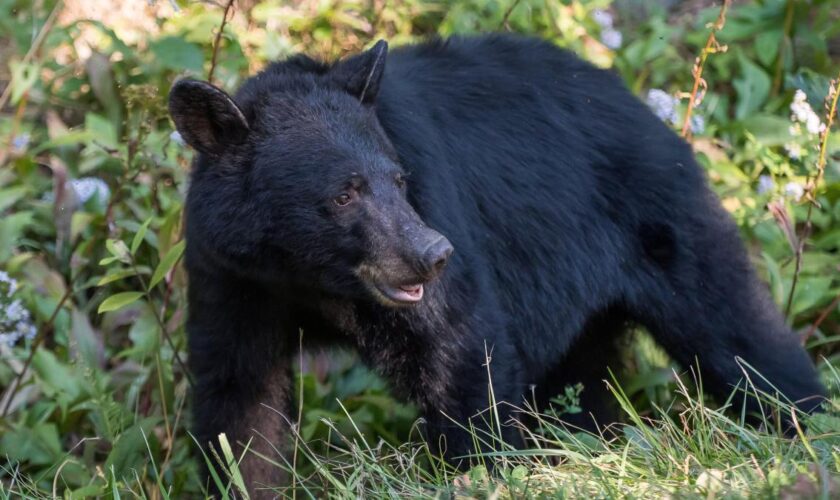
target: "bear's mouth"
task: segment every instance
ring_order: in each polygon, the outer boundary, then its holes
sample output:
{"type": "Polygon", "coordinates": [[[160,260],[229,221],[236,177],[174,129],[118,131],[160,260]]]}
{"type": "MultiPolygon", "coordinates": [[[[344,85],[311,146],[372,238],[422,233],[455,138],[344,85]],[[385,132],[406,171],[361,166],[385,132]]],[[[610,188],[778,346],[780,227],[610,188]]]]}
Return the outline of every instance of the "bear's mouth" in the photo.
{"type": "Polygon", "coordinates": [[[383,283],[377,283],[376,288],[385,298],[398,304],[411,304],[419,302],[423,298],[424,292],[424,287],[422,283],[414,284],[407,284],[395,286],[383,283]]]}

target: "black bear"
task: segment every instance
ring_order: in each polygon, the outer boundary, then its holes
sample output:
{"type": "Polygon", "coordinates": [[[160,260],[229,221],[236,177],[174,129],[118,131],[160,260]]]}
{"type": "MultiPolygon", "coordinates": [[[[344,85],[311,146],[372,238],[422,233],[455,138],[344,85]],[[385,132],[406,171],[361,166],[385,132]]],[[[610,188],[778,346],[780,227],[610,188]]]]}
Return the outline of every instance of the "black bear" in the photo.
{"type": "MultiPolygon", "coordinates": [[[[424,413],[429,441],[452,461],[472,451],[472,440],[459,426],[488,406],[488,382],[491,378],[496,400],[518,405],[537,394],[543,403],[567,384],[583,381],[582,406],[595,422],[608,420],[602,382],[614,357],[616,337],[630,324],[643,325],[682,366],[699,366],[705,388],[723,398],[749,377],[758,389],[779,393],[807,412],[817,408],[824,393],[813,364],[751,268],[736,227],[711,190],[688,145],[639,102],[613,73],[601,70],[544,41],[506,34],[432,41],[389,51],[382,40],[364,53],[328,65],[300,55],[272,65],[248,80],[233,98],[209,83],[181,79],[170,92],[170,113],[183,139],[197,150],[186,207],[189,290],[189,361],[194,377],[194,431],[202,445],[214,442],[219,433],[268,457],[285,445],[292,417],[292,367],[302,329],[304,346],[349,346],[424,413]]],[[[281,483],[280,469],[251,453],[242,466],[251,489],[281,483]]],[[[746,395],[735,402],[755,411],[758,403],[746,395]]],[[[519,436],[511,431],[504,437],[516,445],[519,436]]]]}

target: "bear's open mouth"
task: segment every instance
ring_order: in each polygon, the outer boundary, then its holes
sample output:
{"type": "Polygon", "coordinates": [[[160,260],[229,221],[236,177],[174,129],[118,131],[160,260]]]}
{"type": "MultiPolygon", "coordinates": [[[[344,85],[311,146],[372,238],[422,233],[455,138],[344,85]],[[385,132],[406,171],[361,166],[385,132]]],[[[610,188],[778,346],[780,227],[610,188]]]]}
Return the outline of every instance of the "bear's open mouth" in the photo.
{"type": "Polygon", "coordinates": [[[422,299],[424,292],[423,284],[411,284],[395,286],[382,283],[377,283],[377,288],[387,299],[400,304],[409,304],[418,302],[422,299]]]}

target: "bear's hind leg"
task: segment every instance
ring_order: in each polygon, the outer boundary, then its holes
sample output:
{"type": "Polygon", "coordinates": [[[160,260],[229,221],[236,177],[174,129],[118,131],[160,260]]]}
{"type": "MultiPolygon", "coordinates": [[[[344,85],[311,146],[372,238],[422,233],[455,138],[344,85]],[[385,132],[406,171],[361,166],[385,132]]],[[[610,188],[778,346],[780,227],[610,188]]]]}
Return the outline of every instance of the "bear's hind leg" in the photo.
{"type": "MultiPolygon", "coordinates": [[[[745,377],[751,382],[750,393],[755,389],[772,394],[777,392],[804,411],[814,411],[823,400],[825,392],[813,364],[798,338],[785,323],[765,287],[755,276],[735,226],[721,209],[717,207],[699,214],[678,229],[665,224],[649,226],[640,235],[644,264],[639,278],[642,288],[633,301],[634,312],[662,346],[685,368],[699,365],[703,386],[721,400],[727,398],[736,386],[744,388],[745,377]]],[[[760,409],[756,400],[740,391],[734,402],[737,410],[743,402],[749,412],[757,413],[760,409]]]]}

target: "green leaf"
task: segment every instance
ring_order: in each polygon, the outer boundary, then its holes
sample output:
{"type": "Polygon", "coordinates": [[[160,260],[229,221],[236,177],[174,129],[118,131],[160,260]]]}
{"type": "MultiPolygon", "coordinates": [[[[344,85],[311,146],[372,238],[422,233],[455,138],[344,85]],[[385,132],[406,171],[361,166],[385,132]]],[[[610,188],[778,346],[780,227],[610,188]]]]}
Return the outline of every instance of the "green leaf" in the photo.
{"type": "Polygon", "coordinates": [[[27,186],[18,186],[0,190],[0,213],[13,205],[27,194],[28,190],[27,186]]]}
{"type": "Polygon", "coordinates": [[[32,426],[23,425],[4,430],[0,444],[0,452],[14,462],[25,462],[31,465],[44,465],[60,461],[63,457],[61,441],[57,427],[52,423],[37,423],[32,426]]]}
{"type": "Polygon", "coordinates": [[[118,133],[114,124],[108,119],[93,113],[87,113],[85,116],[85,129],[92,136],[92,140],[102,146],[113,149],[117,149],[119,145],[118,138],[118,133]]]}
{"type": "Polygon", "coordinates": [[[116,478],[121,479],[132,474],[132,469],[139,469],[148,464],[148,453],[145,443],[144,434],[154,440],[153,427],[160,422],[157,417],[147,417],[127,429],[115,439],[113,446],[105,462],[105,468],[112,471],[116,478]]]}
{"type": "Polygon", "coordinates": [[[750,61],[741,53],[739,53],[739,59],[742,72],[740,77],[732,83],[738,94],[738,100],[736,105],[735,114],[736,119],[743,119],[761,108],[769,96],[771,85],[771,80],[761,67],[750,61]]]}
{"type": "Polygon", "coordinates": [[[108,239],[106,242],[106,248],[114,257],[122,262],[127,263],[131,262],[130,252],[128,247],[124,242],[120,240],[108,239]]]}
{"type": "Polygon", "coordinates": [[[142,297],[145,294],[142,292],[121,292],[106,298],[100,305],[98,309],[99,314],[106,312],[117,310],[132,303],[142,297]]]}
{"type": "Polygon", "coordinates": [[[762,64],[769,67],[776,59],[782,39],[783,33],[781,29],[776,29],[760,33],[755,37],[754,44],[757,57],[762,64]]]}
{"type": "Polygon", "coordinates": [[[147,307],[141,309],[140,315],[135,319],[130,327],[128,335],[134,345],[123,354],[132,356],[136,359],[145,359],[156,351],[158,347],[160,339],[158,322],[153,311],[147,307]]]}
{"type": "Polygon", "coordinates": [[[747,117],[736,125],[742,126],[744,130],[752,134],[758,142],[765,146],[778,146],[790,141],[792,138],[789,131],[791,123],[788,119],[773,115],[764,113],[760,113],[747,117]]]}
{"type": "Polygon", "coordinates": [[[13,61],[9,64],[11,68],[12,76],[10,84],[12,88],[11,97],[11,103],[17,104],[24,95],[38,82],[40,73],[40,67],[35,64],[31,64],[13,61]]]}
{"type": "Polygon", "coordinates": [[[30,211],[22,211],[0,218],[0,262],[4,262],[12,256],[13,250],[18,244],[20,238],[26,228],[30,227],[34,219],[34,214],[30,211]]]}
{"type": "Polygon", "coordinates": [[[149,226],[152,220],[151,216],[143,223],[133,238],[131,246],[130,251],[132,255],[136,254],[147,232],[149,226]]]}
{"type": "MultiPolygon", "coordinates": [[[[102,286],[122,279],[128,277],[136,275],[135,269],[124,269],[122,270],[118,270],[112,273],[107,274],[100,279],[96,284],[96,286],[102,286]]],[[[112,258],[106,259],[102,260],[112,260],[116,258],[112,258]]]]}
{"type": "Polygon", "coordinates": [[[94,331],[86,314],[74,308],[72,311],[72,317],[71,340],[70,347],[72,351],[76,351],[75,355],[82,360],[89,367],[95,367],[100,366],[100,358],[104,348],[102,341],[94,331]]]}
{"type": "Polygon", "coordinates": [[[150,289],[157,285],[174,266],[183,253],[185,246],[185,241],[182,240],[171,248],[163,258],[156,269],[151,279],[149,286],[150,289]]]}
{"type": "Polygon", "coordinates": [[[190,70],[196,72],[202,72],[204,58],[201,49],[197,46],[179,37],[169,36],[153,42],[149,47],[158,63],[167,68],[179,71],[186,70],[190,70]]]}

